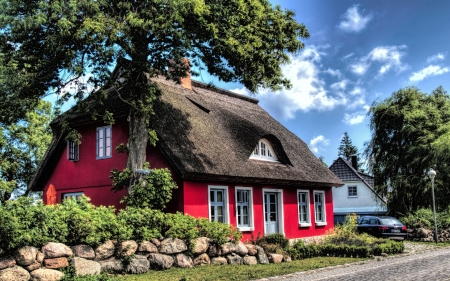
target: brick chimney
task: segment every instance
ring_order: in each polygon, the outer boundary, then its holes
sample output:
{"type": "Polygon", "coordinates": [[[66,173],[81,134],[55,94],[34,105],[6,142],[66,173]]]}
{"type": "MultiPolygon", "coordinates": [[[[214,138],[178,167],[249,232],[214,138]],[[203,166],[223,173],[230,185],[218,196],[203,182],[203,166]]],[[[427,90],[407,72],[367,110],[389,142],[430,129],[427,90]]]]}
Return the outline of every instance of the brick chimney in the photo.
{"type": "Polygon", "coordinates": [[[358,170],[358,166],[357,157],[356,155],[352,155],[351,157],[351,161],[352,167],[356,170],[358,170]]]}
{"type": "MultiPolygon", "coordinates": [[[[182,62],[188,68],[186,74],[187,74],[186,77],[180,77],[179,80],[181,86],[187,89],[192,90],[191,78],[190,73],[190,60],[186,58],[184,58],[183,57],[182,62]]],[[[170,72],[174,69],[170,67],[169,68],[169,72],[170,72]]],[[[172,60],[170,60],[170,63],[172,64],[175,62],[172,60]]]]}

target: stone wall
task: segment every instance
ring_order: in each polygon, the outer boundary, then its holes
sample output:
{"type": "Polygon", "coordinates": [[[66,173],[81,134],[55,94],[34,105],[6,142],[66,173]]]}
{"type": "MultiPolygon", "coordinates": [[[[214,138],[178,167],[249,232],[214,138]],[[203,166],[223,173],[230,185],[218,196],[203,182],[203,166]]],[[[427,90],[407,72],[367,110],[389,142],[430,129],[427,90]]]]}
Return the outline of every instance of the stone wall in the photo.
{"type": "MultiPolygon", "coordinates": [[[[435,240],[434,235],[434,231],[426,228],[419,225],[410,229],[408,229],[408,239],[415,241],[430,242],[434,242],[435,240]]],[[[450,228],[439,232],[438,235],[438,242],[441,242],[450,241],[450,228]]]]}
{"type": "Polygon", "coordinates": [[[12,253],[7,253],[0,249],[0,281],[7,280],[27,281],[32,280],[45,280],[49,281],[62,279],[65,275],[59,270],[72,264],[77,275],[97,275],[103,272],[137,274],[144,273],[151,269],[166,269],[176,266],[182,268],[215,264],[234,264],[239,265],[266,264],[270,262],[277,263],[291,260],[278,254],[265,253],[262,247],[250,244],[230,242],[220,246],[213,244],[206,236],[190,241],[187,245],[183,240],[170,238],[148,241],[142,241],[139,245],[136,241],[130,240],[119,243],[112,240],[107,241],[95,249],[87,245],[78,245],[70,247],[60,243],[48,243],[40,249],[30,246],[23,247],[12,253]],[[188,255],[188,245],[191,247],[193,255],[188,255]]]}

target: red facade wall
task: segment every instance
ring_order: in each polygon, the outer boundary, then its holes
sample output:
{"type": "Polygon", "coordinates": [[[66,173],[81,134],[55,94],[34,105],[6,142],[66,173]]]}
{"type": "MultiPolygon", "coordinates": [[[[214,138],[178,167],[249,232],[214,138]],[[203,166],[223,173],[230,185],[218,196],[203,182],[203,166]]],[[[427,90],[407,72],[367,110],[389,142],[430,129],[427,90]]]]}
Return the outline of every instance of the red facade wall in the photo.
{"type": "Polygon", "coordinates": [[[246,184],[237,184],[211,183],[189,181],[185,181],[183,185],[184,197],[184,213],[197,217],[203,217],[208,218],[209,214],[208,205],[208,186],[228,186],[228,202],[229,206],[228,215],[230,224],[236,226],[235,187],[252,187],[253,194],[253,222],[254,230],[244,232],[243,241],[250,240],[252,235],[255,239],[259,235],[264,236],[264,219],[263,196],[263,188],[278,189],[282,189],[283,198],[284,234],[289,239],[323,235],[334,227],[334,222],[332,196],[331,188],[324,188],[310,189],[310,205],[311,227],[299,227],[298,220],[297,189],[292,187],[262,186],[254,186],[246,184]],[[327,225],[323,226],[316,226],[314,219],[314,190],[319,191],[325,191],[325,208],[327,225]]]}
{"type": "MultiPolygon", "coordinates": [[[[179,188],[173,192],[173,199],[168,205],[167,212],[174,212],[179,211],[197,217],[203,217],[208,218],[209,214],[208,205],[208,186],[228,186],[228,219],[230,224],[236,226],[235,187],[251,187],[253,199],[253,231],[244,232],[243,240],[250,240],[252,234],[254,238],[264,235],[264,218],[263,195],[264,189],[281,190],[283,203],[282,212],[284,217],[283,224],[283,232],[288,239],[324,235],[329,230],[333,228],[334,221],[333,212],[332,193],[331,188],[310,188],[310,207],[311,227],[299,227],[298,220],[297,191],[296,187],[269,186],[191,181],[183,181],[178,178],[158,148],[150,146],[147,149],[147,158],[152,168],[169,168],[179,188]],[[314,220],[314,195],[313,190],[325,190],[325,205],[327,225],[323,226],[316,226],[314,220]]],[[[120,144],[127,142],[128,125],[125,119],[117,121],[112,127],[112,144],[113,152],[111,158],[96,160],[96,128],[104,126],[104,124],[89,124],[77,129],[82,136],[82,142],[79,147],[79,161],[73,163],[67,159],[67,146],[63,151],[53,172],[45,186],[44,193],[51,183],[55,186],[57,203],[61,202],[62,197],[64,193],[81,192],[91,198],[91,202],[96,205],[111,205],[119,209],[125,206],[118,201],[126,194],[126,189],[116,193],[111,191],[110,171],[115,168],[121,170],[126,167],[127,155],[115,152],[114,148],[120,144]]],[[[43,196],[45,204],[46,196],[43,196]]]]}

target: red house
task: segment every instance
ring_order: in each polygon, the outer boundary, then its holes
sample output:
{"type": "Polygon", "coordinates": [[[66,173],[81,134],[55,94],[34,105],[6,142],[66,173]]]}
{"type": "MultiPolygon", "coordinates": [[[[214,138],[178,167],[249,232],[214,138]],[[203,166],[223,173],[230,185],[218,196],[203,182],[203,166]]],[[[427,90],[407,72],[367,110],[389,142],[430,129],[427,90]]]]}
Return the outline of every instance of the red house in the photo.
{"type": "MultiPolygon", "coordinates": [[[[225,222],[235,226],[244,233],[244,240],[254,236],[279,232],[291,239],[324,235],[334,225],[332,186],[342,186],[343,182],[315,157],[304,142],[274,119],[258,105],[258,100],[216,88],[185,78],[181,85],[162,79],[155,79],[162,91],[162,96],[155,106],[156,113],[152,122],[159,138],[156,148],[148,144],[146,157],[152,168],[168,167],[178,185],[168,211],[178,211],[197,217],[206,217],[213,221],[225,222]]],[[[83,136],[80,145],[65,141],[65,136],[58,131],[58,119],[53,122],[54,138],[34,178],[30,183],[30,188],[35,191],[44,191],[44,204],[49,186],[53,185],[56,191],[56,201],[60,202],[64,197],[86,194],[95,205],[113,205],[117,208],[125,207],[118,202],[127,191],[115,193],[111,191],[110,171],[115,168],[121,170],[126,167],[127,154],[117,154],[114,147],[127,142],[128,134],[127,114],[129,107],[118,99],[108,102],[107,109],[115,113],[116,122],[112,126],[91,119],[91,113],[75,115],[68,121],[83,136]]]]}

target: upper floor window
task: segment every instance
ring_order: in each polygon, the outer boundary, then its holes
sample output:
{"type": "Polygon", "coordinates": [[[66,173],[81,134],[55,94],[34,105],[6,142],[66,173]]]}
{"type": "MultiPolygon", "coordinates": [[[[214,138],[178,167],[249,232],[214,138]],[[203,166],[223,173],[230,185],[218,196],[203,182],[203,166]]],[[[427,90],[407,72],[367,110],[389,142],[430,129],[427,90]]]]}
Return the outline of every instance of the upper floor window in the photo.
{"type": "Polygon", "coordinates": [[[68,141],[68,160],[73,161],[78,161],[79,159],[79,144],[73,141],[68,141]]]}
{"type": "Polygon", "coordinates": [[[357,186],[348,186],[348,196],[351,197],[357,197],[357,186]]]}
{"type": "Polygon", "coordinates": [[[236,187],[235,192],[236,190],[236,202],[237,226],[240,231],[249,231],[253,230],[253,211],[252,188],[240,187],[236,187]]]}
{"type": "Polygon", "coordinates": [[[277,157],[276,157],[270,144],[267,140],[263,139],[261,139],[258,143],[251,155],[250,158],[253,159],[263,160],[272,161],[278,161],[277,157]]]}
{"type": "Polygon", "coordinates": [[[97,150],[96,154],[96,158],[99,159],[108,158],[112,157],[112,135],[111,126],[104,126],[106,127],[101,127],[97,128],[96,139],[97,144],[96,145],[97,150]]]}

